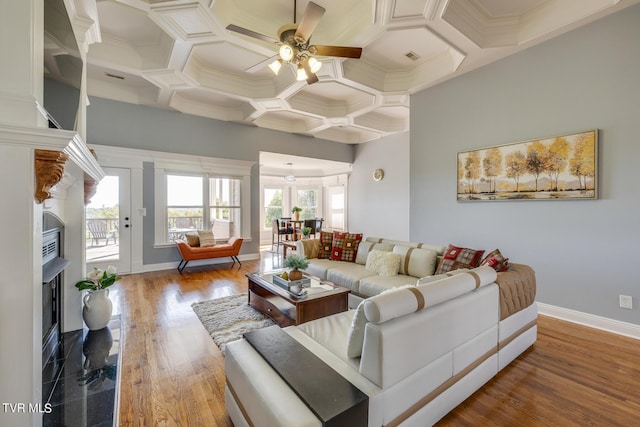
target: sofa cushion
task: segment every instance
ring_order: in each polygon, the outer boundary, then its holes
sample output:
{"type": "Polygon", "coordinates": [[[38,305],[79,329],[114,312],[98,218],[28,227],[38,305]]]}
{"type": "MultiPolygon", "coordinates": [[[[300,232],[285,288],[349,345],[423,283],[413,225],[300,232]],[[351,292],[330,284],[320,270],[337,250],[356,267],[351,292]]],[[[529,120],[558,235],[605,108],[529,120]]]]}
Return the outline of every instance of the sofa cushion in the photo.
{"type": "Polygon", "coordinates": [[[369,252],[375,249],[376,250],[391,252],[393,249],[393,245],[389,244],[377,243],[366,241],[361,241],[358,246],[358,249],[355,262],[359,264],[366,265],[367,259],[369,252]]]}
{"type": "Polygon", "coordinates": [[[415,286],[416,281],[416,277],[400,274],[393,276],[379,276],[379,275],[367,277],[360,280],[358,294],[365,298],[371,297],[379,294],[389,289],[405,285],[410,285],[415,286]]]}
{"type": "Polygon", "coordinates": [[[453,245],[449,245],[442,259],[439,264],[435,274],[439,274],[454,270],[461,268],[474,268],[479,266],[485,250],[478,250],[467,248],[458,247],[453,245]]]}
{"type": "Polygon", "coordinates": [[[485,258],[481,261],[480,265],[487,265],[493,268],[498,272],[502,272],[506,271],[509,267],[508,258],[504,257],[499,250],[500,249],[495,249],[485,256],[485,258]]]}
{"type": "Polygon", "coordinates": [[[373,323],[382,323],[443,302],[496,281],[497,273],[491,267],[483,266],[454,276],[411,288],[406,288],[396,292],[383,293],[365,300],[365,313],[368,320],[373,323]]]}
{"type": "Polygon", "coordinates": [[[434,275],[426,276],[421,278],[417,281],[416,285],[420,285],[429,283],[449,277],[462,273],[469,271],[469,269],[461,268],[463,269],[458,269],[450,272],[434,275]]]}
{"type": "Polygon", "coordinates": [[[327,280],[327,273],[330,268],[335,267],[337,262],[329,259],[309,259],[309,265],[304,271],[308,274],[319,278],[323,280],[327,280]]]}
{"type": "Polygon", "coordinates": [[[200,242],[199,237],[197,233],[188,233],[184,235],[189,246],[194,247],[198,247],[200,246],[200,242]]]}
{"type": "MultiPolygon", "coordinates": [[[[364,304],[366,300],[364,300],[357,307],[353,316],[347,339],[347,356],[351,358],[360,357],[362,352],[362,348],[364,341],[364,336],[366,324],[368,321],[365,315],[364,308],[364,304]]],[[[401,286],[385,289],[382,293],[390,292],[410,286],[414,286],[411,284],[405,284],[401,286]]]]}
{"type": "Polygon", "coordinates": [[[329,232],[320,232],[318,258],[321,259],[330,259],[331,257],[332,246],[333,238],[333,233],[329,232]]]}
{"type": "Polygon", "coordinates": [[[331,267],[327,272],[327,280],[344,287],[348,288],[353,292],[358,293],[358,288],[360,279],[376,275],[376,273],[369,271],[362,265],[354,263],[341,261],[332,261],[334,264],[339,263],[336,265],[331,267]]]}
{"type": "Polygon", "coordinates": [[[357,252],[359,244],[362,239],[363,235],[358,233],[334,232],[333,237],[331,253],[331,259],[340,261],[355,262],[357,252]]]}
{"type": "Polygon", "coordinates": [[[200,244],[200,247],[206,247],[215,246],[216,243],[214,237],[213,232],[209,230],[199,230],[197,231],[200,244]]]}
{"type": "Polygon", "coordinates": [[[369,253],[365,267],[366,269],[376,273],[381,276],[385,276],[385,277],[397,275],[400,269],[400,263],[401,259],[400,255],[392,252],[374,250],[369,253]]]}
{"type": "Polygon", "coordinates": [[[393,252],[401,256],[400,269],[400,273],[416,277],[416,278],[430,275],[434,273],[436,267],[437,257],[437,252],[430,250],[398,245],[394,247],[393,252]]]}

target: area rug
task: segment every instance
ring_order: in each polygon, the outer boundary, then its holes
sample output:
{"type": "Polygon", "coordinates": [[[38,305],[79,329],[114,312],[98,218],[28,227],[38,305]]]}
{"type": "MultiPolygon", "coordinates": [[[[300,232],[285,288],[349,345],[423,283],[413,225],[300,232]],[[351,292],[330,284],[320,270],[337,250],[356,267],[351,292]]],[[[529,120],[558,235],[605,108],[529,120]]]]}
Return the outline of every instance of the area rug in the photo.
{"type": "Polygon", "coordinates": [[[276,323],[268,317],[259,312],[247,304],[247,294],[244,293],[201,302],[193,303],[192,308],[224,356],[226,344],[241,338],[244,333],[269,326],[273,325],[276,323]]]}

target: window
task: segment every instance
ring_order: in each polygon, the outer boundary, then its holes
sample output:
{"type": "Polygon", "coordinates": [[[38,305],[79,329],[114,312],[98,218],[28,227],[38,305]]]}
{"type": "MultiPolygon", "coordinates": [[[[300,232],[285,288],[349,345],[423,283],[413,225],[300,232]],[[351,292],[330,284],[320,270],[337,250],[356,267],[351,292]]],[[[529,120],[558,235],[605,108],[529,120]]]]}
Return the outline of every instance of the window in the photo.
{"type": "Polygon", "coordinates": [[[252,162],[235,161],[180,155],[175,160],[159,161],[155,163],[155,244],[161,246],[171,244],[192,230],[212,230],[217,241],[224,241],[234,236],[240,236],[247,240],[251,239],[250,220],[250,175],[252,162]]]}
{"type": "Polygon", "coordinates": [[[205,179],[201,176],[171,175],[166,175],[167,191],[167,223],[168,241],[171,242],[178,238],[184,238],[184,234],[192,230],[203,229],[204,219],[204,194],[203,192],[205,179]]]}
{"type": "Polygon", "coordinates": [[[242,186],[242,180],[229,178],[210,178],[208,182],[209,190],[209,215],[206,219],[210,225],[216,239],[227,239],[239,233],[242,228],[241,190],[242,186]]]}
{"type": "Polygon", "coordinates": [[[297,189],[297,201],[296,206],[300,207],[302,210],[300,214],[300,219],[312,219],[318,217],[318,195],[319,191],[316,189],[297,189]]]}
{"type": "Polygon", "coordinates": [[[273,219],[278,219],[283,217],[283,192],[282,188],[266,187],[263,190],[264,216],[264,221],[263,226],[266,230],[271,228],[273,219]]]}
{"type": "Polygon", "coordinates": [[[329,198],[329,220],[327,226],[334,229],[343,230],[345,226],[345,197],[344,186],[332,186],[328,188],[329,198]]]}

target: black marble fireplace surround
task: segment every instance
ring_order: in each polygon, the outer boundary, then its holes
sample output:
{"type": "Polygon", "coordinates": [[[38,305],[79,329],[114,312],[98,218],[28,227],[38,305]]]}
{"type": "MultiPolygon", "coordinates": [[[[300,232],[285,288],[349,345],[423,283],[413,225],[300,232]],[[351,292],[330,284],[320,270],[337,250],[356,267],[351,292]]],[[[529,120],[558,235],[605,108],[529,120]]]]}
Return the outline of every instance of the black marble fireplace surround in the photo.
{"type": "Polygon", "coordinates": [[[43,426],[48,427],[60,426],[71,427],[104,427],[117,425],[117,405],[119,389],[119,375],[122,346],[122,340],[120,324],[120,316],[114,316],[107,327],[97,331],[90,331],[86,329],[69,332],[62,334],[62,339],[54,354],[50,357],[43,370],[43,408],[50,407],[50,413],[43,413],[43,426]]]}

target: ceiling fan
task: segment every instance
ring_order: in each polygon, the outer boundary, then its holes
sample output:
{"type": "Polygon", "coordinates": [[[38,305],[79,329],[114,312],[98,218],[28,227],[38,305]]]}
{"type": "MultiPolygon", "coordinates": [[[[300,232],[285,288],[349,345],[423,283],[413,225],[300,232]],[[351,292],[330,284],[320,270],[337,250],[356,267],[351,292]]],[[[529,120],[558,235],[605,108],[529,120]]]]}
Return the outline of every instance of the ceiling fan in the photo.
{"type": "Polygon", "coordinates": [[[279,40],[232,24],[228,25],[225,29],[264,41],[280,45],[279,51],[277,55],[251,67],[247,71],[254,71],[269,63],[269,68],[277,75],[283,64],[291,64],[296,68],[297,80],[306,80],[309,85],[318,81],[316,74],[320,69],[322,65],[314,56],[329,56],[351,58],[360,58],[363,49],[358,47],[315,45],[310,45],[310,39],[313,32],[326,10],[310,0],[305,10],[300,23],[296,23],[296,14],[297,1],[294,0],[294,22],[280,27],[277,32],[279,40]]]}

